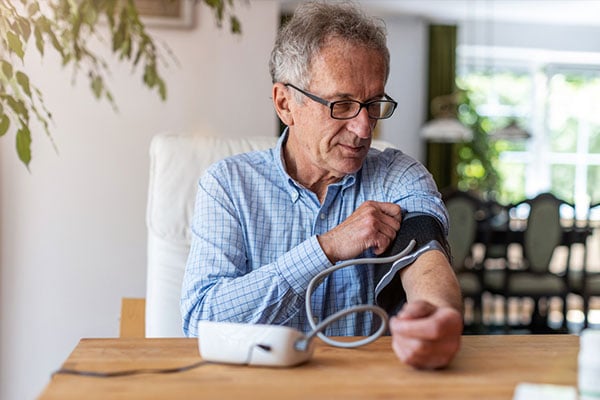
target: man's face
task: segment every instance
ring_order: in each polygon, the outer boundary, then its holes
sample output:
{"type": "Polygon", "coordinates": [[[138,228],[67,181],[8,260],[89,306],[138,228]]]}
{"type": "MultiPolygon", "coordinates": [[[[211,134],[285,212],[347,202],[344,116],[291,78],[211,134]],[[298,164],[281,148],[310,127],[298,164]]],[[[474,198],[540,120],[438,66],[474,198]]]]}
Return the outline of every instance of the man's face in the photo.
{"type": "MultiPolygon", "coordinates": [[[[294,123],[290,128],[290,140],[293,144],[290,149],[299,167],[310,169],[315,176],[342,177],[347,174],[356,172],[362,165],[369,149],[376,120],[368,117],[367,111],[364,107],[356,117],[348,120],[336,120],[331,117],[329,108],[308,98],[304,97],[301,105],[294,108],[294,123]]],[[[328,101],[347,100],[356,100],[364,102],[383,97],[386,74],[384,60],[377,51],[349,43],[339,39],[332,39],[313,60],[311,71],[312,81],[306,90],[328,101]]]]}

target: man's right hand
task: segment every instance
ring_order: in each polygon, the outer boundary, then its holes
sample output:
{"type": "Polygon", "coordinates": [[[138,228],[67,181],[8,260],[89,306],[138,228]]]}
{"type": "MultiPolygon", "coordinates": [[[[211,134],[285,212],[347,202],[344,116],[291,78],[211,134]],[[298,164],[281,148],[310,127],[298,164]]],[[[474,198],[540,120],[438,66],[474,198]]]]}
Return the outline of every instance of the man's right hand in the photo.
{"type": "Polygon", "coordinates": [[[400,227],[402,216],[401,207],[394,203],[367,201],[362,204],[344,221],[339,225],[326,233],[318,236],[319,243],[324,252],[332,263],[343,260],[354,258],[371,247],[376,255],[382,254],[394,239],[400,227]]]}

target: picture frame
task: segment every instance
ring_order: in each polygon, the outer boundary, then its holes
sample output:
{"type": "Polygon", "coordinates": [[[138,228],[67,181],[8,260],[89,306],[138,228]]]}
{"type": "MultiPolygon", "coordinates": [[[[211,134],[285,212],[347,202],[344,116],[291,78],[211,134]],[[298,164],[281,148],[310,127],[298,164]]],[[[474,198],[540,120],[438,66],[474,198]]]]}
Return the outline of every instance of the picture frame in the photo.
{"type": "Polygon", "coordinates": [[[169,28],[186,29],[190,29],[194,27],[194,10],[195,0],[134,0],[136,6],[143,23],[149,27],[169,28]]]}

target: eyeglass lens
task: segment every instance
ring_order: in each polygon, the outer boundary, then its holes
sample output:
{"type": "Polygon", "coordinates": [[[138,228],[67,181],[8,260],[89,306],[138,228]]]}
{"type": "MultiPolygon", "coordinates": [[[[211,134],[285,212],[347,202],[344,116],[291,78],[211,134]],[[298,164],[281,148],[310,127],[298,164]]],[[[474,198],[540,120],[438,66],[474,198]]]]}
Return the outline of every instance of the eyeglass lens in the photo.
{"type": "Polygon", "coordinates": [[[390,117],[393,112],[393,102],[382,100],[380,101],[376,101],[370,102],[366,105],[360,103],[355,101],[338,101],[332,103],[331,112],[331,116],[334,118],[350,119],[358,115],[363,106],[367,108],[367,112],[369,117],[378,119],[390,117]]]}

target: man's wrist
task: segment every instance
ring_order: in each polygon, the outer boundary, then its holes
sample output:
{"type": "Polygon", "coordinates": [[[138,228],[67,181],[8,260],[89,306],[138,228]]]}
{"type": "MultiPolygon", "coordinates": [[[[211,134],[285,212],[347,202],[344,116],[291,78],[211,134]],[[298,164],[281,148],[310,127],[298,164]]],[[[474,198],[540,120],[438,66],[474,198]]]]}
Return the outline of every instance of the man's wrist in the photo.
{"type": "Polygon", "coordinates": [[[332,265],[339,261],[333,254],[333,250],[329,244],[329,242],[325,236],[323,235],[317,235],[316,237],[319,244],[324,254],[332,265]]]}

